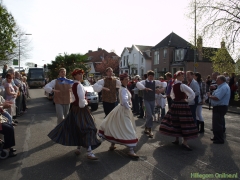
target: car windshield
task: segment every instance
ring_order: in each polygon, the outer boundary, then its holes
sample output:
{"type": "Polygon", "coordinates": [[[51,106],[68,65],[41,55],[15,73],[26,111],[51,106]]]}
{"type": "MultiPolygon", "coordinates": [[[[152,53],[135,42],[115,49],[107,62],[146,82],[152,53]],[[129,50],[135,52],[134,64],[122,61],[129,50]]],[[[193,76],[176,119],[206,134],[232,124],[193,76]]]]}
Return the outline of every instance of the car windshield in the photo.
{"type": "Polygon", "coordinates": [[[91,86],[90,82],[87,80],[83,80],[82,85],[85,86],[91,86]]]}

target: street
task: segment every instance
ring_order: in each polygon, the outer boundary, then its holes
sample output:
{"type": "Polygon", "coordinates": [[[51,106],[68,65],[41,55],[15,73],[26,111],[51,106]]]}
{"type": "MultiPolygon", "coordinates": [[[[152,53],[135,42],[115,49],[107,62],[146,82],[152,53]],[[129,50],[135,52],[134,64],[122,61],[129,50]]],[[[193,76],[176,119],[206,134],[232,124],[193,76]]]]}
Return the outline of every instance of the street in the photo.
{"type": "MultiPolygon", "coordinates": [[[[163,180],[178,179],[184,180],[193,179],[198,179],[206,175],[212,179],[231,179],[222,177],[228,174],[235,174],[240,180],[240,158],[239,154],[240,150],[240,132],[239,115],[229,113],[225,116],[226,122],[226,140],[224,145],[212,144],[210,138],[212,137],[211,124],[211,117],[212,113],[207,109],[203,109],[203,115],[205,122],[205,134],[199,134],[199,139],[189,140],[189,145],[194,151],[187,151],[183,149],[181,145],[173,145],[171,142],[175,139],[172,137],[164,136],[158,132],[159,123],[154,123],[154,138],[149,138],[143,133],[144,127],[144,119],[136,119],[137,132],[139,141],[135,149],[136,153],[140,156],[139,160],[133,160],[126,155],[128,150],[125,146],[117,145],[116,151],[108,151],[110,143],[104,140],[101,146],[94,151],[95,155],[100,158],[97,162],[86,159],[86,149],[81,150],[82,154],[79,157],[74,154],[75,147],[62,146],[51,141],[47,135],[56,125],[57,121],[55,111],[55,105],[45,97],[43,89],[30,89],[30,94],[32,99],[28,99],[28,112],[22,116],[18,118],[19,125],[15,129],[17,156],[0,161],[0,180],[59,180],[64,179],[73,180],[81,179],[98,180],[102,179],[109,180],[121,180],[140,179],[138,180],[153,179],[163,180]]],[[[101,102],[98,110],[93,113],[98,128],[104,116],[101,102]]]]}

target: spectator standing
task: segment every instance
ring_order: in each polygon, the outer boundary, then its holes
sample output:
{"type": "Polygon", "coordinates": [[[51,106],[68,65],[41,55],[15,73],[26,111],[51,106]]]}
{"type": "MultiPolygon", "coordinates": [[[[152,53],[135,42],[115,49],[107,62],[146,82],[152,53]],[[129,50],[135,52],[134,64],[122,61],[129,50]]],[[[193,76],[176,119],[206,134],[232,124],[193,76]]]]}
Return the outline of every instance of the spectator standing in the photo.
{"type": "Polygon", "coordinates": [[[231,92],[230,100],[234,100],[236,91],[237,91],[237,85],[236,84],[237,82],[235,73],[232,73],[232,75],[229,81],[229,85],[231,92]]]}
{"type": "Polygon", "coordinates": [[[171,108],[172,100],[170,95],[172,88],[173,83],[174,85],[174,79],[172,78],[172,74],[169,72],[168,72],[165,74],[167,83],[166,93],[168,105],[168,109],[170,109],[171,108]]]}
{"type": "Polygon", "coordinates": [[[197,106],[196,113],[197,127],[199,131],[199,132],[199,133],[203,133],[204,131],[204,120],[202,116],[202,105],[203,105],[205,101],[206,89],[205,83],[202,81],[201,74],[199,72],[195,72],[197,73],[194,73],[194,78],[198,83],[200,89],[199,102],[197,106]],[[200,130],[199,130],[199,126],[200,126],[200,130]]]}
{"type": "Polygon", "coordinates": [[[2,79],[6,78],[7,70],[8,67],[6,63],[3,68],[2,79]]]}
{"type": "Polygon", "coordinates": [[[212,140],[214,144],[223,144],[224,142],[224,135],[223,137],[225,123],[225,119],[224,117],[227,112],[231,91],[230,93],[230,88],[226,82],[226,79],[224,75],[221,75],[217,77],[216,82],[218,86],[218,87],[212,94],[211,96],[211,93],[208,93],[209,98],[211,99],[211,103],[213,107],[212,113],[213,113],[212,117],[212,121],[213,133],[214,137],[210,139],[212,140]]]}
{"type": "Polygon", "coordinates": [[[199,102],[200,89],[199,85],[195,79],[194,78],[194,73],[191,71],[187,71],[186,74],[186,78],[188,82],[188,86],[194,91],[195,95],[195,96],[194,100],[188,102],[189,105],[194,119],[194,121],[197,125],[196,115],[196,112],[197,106],[199,102]]]}

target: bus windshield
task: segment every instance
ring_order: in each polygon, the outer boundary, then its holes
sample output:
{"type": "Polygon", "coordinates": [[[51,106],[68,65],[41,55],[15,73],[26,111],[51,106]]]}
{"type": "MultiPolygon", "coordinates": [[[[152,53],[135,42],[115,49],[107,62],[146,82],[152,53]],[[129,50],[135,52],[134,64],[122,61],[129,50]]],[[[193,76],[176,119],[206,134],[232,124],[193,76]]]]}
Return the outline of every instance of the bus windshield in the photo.
{"type": "Polygon", "coordinates": [[[44,79],[44,74],[43,69],[31,69],[30,71],[29,69],[28,75],[28,79],[32,80],[35,79],[44,79]]]}

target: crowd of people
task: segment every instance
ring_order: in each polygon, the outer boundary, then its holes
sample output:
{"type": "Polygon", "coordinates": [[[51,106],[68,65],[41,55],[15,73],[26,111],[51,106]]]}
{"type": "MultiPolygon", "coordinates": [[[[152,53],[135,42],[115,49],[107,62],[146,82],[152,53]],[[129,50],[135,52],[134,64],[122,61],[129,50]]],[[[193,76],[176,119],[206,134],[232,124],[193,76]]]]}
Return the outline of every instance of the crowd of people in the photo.
{"type": "MultiPolygon", "coordinates": [[[[193,139],[198,137],[198,133],[204,133],[204,120],[202,114],[202,105],[207,102],[212,108],[212,126],[213,136],[211,139],[214,144],[224,144],[225,121],[224,117],[227,111],[230,98],[234,89],[231,84],[233,77],[227,78],[226,74],[222,75],[215,72],[204,81],[199,72],[186,71],[188,72],[178,71],[173,75],[169,72],[165,74],[166,80],[162,76],[155,80],[155,75],[154,71],[149,70],[142,78],[138,75],[131,79],[127,73],[121,74],[117,78],[113,73],[113,68],[106,68],[106,76],[93,84],[94,91],[101,93],[104,112],[105,116],[98,130],[95,124],[94,117],[88,107],[88,102],[85,97],[86,91],[82,83],[84,75],[84,70],[76,68],[71,74],[73,79],[66,79],[66,68],[59,69],[59,77],[46,84],[44,88],[46,92],[50,93],[54,92],[54,99],[57,117],[57,125],[48,135],[50,139],[57,143],[68,146],[77,146],[75,154],[80,156],[82,147],[87,149],[87,158],[91,160],[96,160],[98,159],[93,152],[94,149],[101,145],[101,141],[106,140],[110,142],[109,150],[113,152],[116,148],[115,144],[126,145],[129,149],[128,155],[133,158],[139,157],[134,150],[138,142],[134,117],[145,120],[145,126],[144,133],[151,138],[154,138],[153,129],[153,122],[159,122],[159,133],[176,138],[172,143],[176,145],[180,144],[180,138],[182,137],[182,146],[185,150],[192,151],[192,148],[188,144],[188,140],[193,139]],[[166,106],[168,103],[168,110],[166,113],[166,106]],[[101,139],[97,139],[97,134],[101,139]]],[[[3,82],[6,92],[0,111],[3,117],[7,118],[8,122],[7,126],[11,128],[14,134],[14,124],[16,125],[15,117],[19,116],[26,111],[27,85],[24,80],[26,78],[20,76],[18,72],[14,72],[9,69],[3,82]]],[[[10,151],[12,156],[15,155],[12,147],[15,143],[14,136],[9,135],[14,143],[7,143],[10,141],[5,138],[6,149],[10,151]]],[[[0,129],[0,133],[5,134],[6,124],[1,123],[0,129]]],[[[233,83],[237,86],[236,79],[233,83]]]]}
{"type": "Polygon", "coordinates": [[[17,126],[18,122],[17,118],[21,116],[25,113],[27,112],[27,99],[29,96],[27,80],[27,76],[23,76],[18,72],[14,71],[14,69],[10,68],[9,69],[7,65],[4,65],[3,71],[1,79],[1,85],[3,88],[0,97],[0,135],[3,135],[4,138],[0,138],[1,143],[4,143],[3,148],[4,149],[8,151],[9,153],[8,157],[11,157],[16,156],[16,150],[12,147],[15,146],[15,141],[14,128],[17,126]]]}
{"type": "Polygon", "coordinates": [[[106,76],[93,84],[94,91],[102,94],[102,100],[105,116],[97,132],[93,116],[87,106],[87,101],[85,98],[86,91],[81,84],[84,73],[83,69],[75,69],[72,73],[74,81],[65,78],[66,69],[61,68],[59,72],[59,78],[49,83],[45,86],[45,90],[49,93],[53,91],[56,95],[55,99],[59,102],[61,108],[56,105],[56,109],[58,118],[58,125],[47,135],[54,141],[60,144],[70,146],[77,146],[76,155],[81,154],[81,147],[86,148],[88,153],[87,158],[93,160],[99,159],[95,155],[92,150],[98,147],[102,143],[97,139],[97,135],[101,138],[110,142],[109,150],[113,152],[116,148],[115,144],[126,145],[129,149],[128,155],[133,158],[139,157],[134,150],[137,144],[138,140],[136,133],[136,127],[134,117],[145,119],[145,126],[144,133],[151,138],[154,138],[153,129],[153,123],[156,122],[160,123],[159,132],[165,135],[175,137],[175,139],[172,143],[176,145],[180,144],[180,137],[183,137],[182,144],[184,149],[191,151],[192,149],[188,144],[188,140],[193,139],[198,137],[198,133],[204,133],[204,120],[202,114],[202,105],[207,101],[213,108],[212,124],[213,138],[211,138],[214,144],[224,144],[223,134],[225,130],[225,117],[231,93],[231,89],[227,82],[226,77],[215,72],[206,81],[202,79],[200,72],[186,71],[188,72],[178,71],[173,75],[169,72],[165,74],[166,80],[162,77],[157,80],[154,79],[155,75],[154,71],[148,71],[142,78],[138,75],[131,79],[127,73],[119,74],[119,77],[113,76],[113,71],[110,67],[106,69],[106,76]],[[168,103],[168,111],[165,110],[168,103]],[[62,97],[65,93],[65,98],[62,97]],[[63,106],[67,106],[67,109],[63,106]]]}

